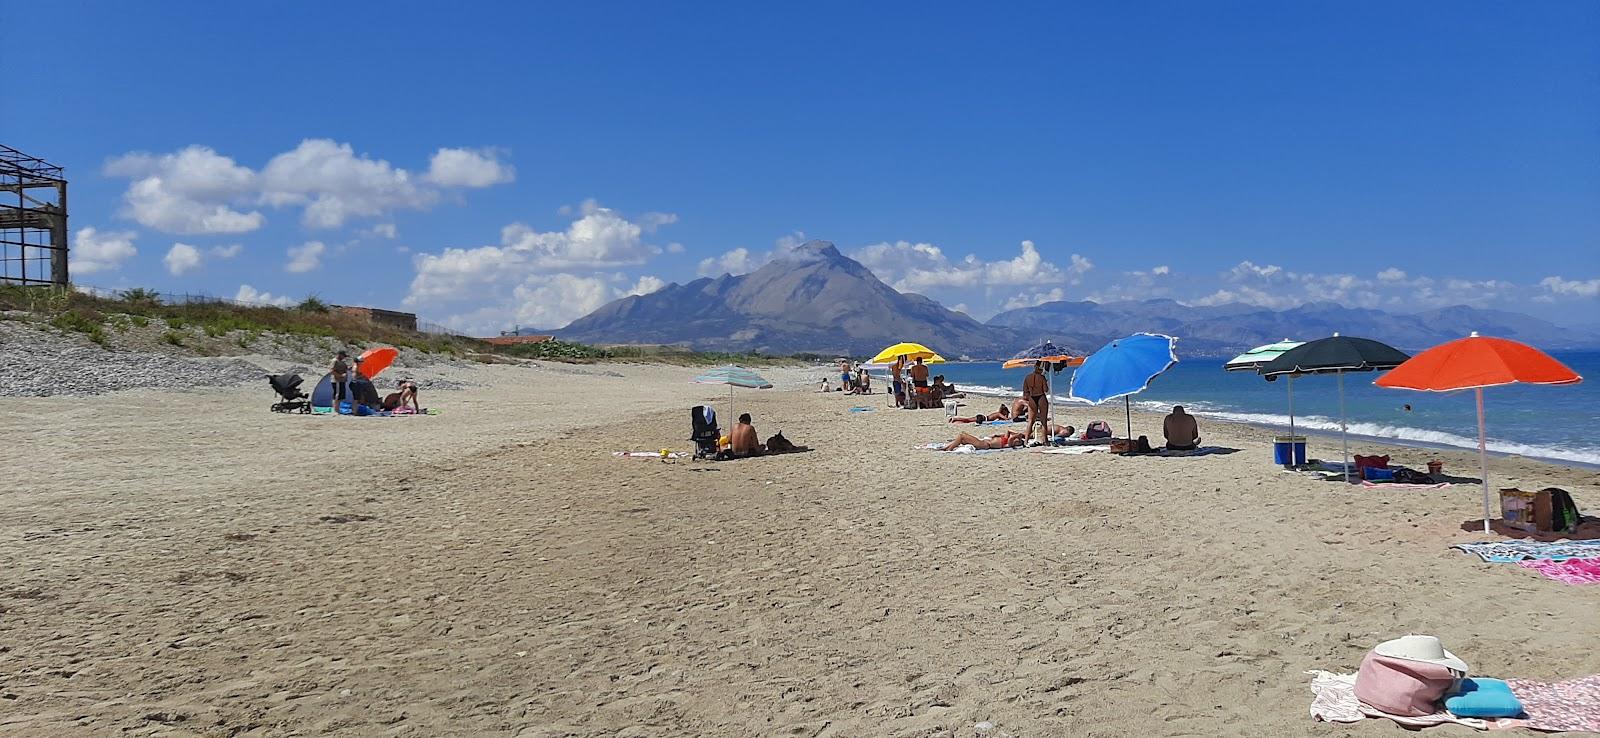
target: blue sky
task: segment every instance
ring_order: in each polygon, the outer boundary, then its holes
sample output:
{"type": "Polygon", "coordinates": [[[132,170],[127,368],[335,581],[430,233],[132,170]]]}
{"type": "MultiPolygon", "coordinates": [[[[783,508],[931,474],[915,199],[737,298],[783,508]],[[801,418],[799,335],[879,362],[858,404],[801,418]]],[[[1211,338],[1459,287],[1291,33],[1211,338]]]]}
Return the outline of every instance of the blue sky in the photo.
{"type": "Polygon", "coordinates": [[[1282,307],[1317,298],[1403,310],[1466,302],[1592,324],[1600,313],[1600,9],[1600,3],[1140,3],[938,7],[927,4],[521,4],[450,11],[432,3],[69,3],[0,5],[0,45],[6,77],[29,82],[0,99],[3,142],[68,167],[77,282],[273,300],[317,294],[333,302],[412,308],[426,318],[481,332],[519,324],[555,327],[615,297],[706,274],[749,270],[797,238],[829,239],[889,281],[980,316],[1045,300],[1167,296],[1199,303],[1238,301],[1282,307]]]}

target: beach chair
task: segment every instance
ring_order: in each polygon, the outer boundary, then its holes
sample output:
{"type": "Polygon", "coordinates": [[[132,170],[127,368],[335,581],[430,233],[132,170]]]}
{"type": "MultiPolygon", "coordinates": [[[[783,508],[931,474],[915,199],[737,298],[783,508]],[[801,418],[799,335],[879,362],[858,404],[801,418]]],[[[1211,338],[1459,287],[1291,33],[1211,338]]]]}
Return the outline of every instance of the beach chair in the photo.
{"type": "Polygon", "coordinates": [[[691,408],[691,415],[692,431],[690,439],[695,445],[694,459],[714,457],[717,453],[721,434],[718,426],[714,409],[709,406],[702,405],[691,408]]]}
{"type": "Polygon", "coordinates": [[[298,388],[304,382],[299,374],[282,374],[280,375],[267,375],[270,386],[280,396],[280,401],[274,403],[271,407],[271,412],[294,413],[292,412],[309,413],[311,408],[308,395],[298,388]]]}

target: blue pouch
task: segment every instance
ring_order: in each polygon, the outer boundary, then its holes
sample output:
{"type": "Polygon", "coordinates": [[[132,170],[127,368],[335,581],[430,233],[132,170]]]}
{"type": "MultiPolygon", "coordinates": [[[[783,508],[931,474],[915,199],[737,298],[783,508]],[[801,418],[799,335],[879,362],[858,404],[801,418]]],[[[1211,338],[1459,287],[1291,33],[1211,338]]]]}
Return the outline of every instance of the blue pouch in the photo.
{"type": "Polygon", "coordinates": [[[1447,711],[1459,717],[1486,718],[1517,717],[1523,713],[1523,707],[1505,681],[1485,678],[1462,679],[1456,691],[1445,698],[1444,703],[1447,711]]]}

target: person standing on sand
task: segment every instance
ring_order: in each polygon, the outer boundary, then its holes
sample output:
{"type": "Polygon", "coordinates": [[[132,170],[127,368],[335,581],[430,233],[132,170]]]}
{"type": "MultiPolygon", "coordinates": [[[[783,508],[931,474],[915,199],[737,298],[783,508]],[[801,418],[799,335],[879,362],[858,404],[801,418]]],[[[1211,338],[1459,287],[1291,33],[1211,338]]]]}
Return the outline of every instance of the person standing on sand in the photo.
{"type": "Polygon", "coordinates": [[[340,401],[351,398],[348,389],[349,373],[348,353],[341,349],[337,354],[330,368],[333,392],[332,407],[337,415],[340,401]]]}
{"type": "Polygon", "coordinates": [[[1036,421],[1045,431],[1049,430],[1046,419],[1049,405],[1047,377],[1044,373],[1044,362],[1036,362],[1033,372],[1026,377],[1023,384],[1023,395],[1028,407],[1028,426],[1023,436],[1033,439],[1032,430],[1036,421]]]}
{"type": "Polygon", "coordinates": [[[895,396],[895,401],[898,406],[905,406],[906,393],[903,378],[903,372],[905,367],[906,359],[906,355],[899,355],[891,366],[892,390],[895,396]]]}

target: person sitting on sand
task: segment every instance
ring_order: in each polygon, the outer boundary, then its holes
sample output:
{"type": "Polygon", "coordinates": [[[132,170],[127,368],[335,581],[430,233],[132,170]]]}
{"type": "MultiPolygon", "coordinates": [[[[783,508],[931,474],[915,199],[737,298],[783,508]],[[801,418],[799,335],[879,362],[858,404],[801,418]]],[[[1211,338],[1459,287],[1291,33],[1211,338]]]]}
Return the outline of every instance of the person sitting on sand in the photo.
{"type": "Polygon", "coordinates": [[[1023,435],[1009,431],[994,435],[986,439],[978,437],[963,431],[951,442],[941,449],[945,451],[953,451],[964,445],[971,445],[976,449],[983,450],[998,449],[1022,446],[1025,440],[1023,435]]]}
{"type": "Polygon", "coordinates": [[[380,408],[385,411],[393,411],[409,405],[414,413],[420,414],[422,412],[418,400],[416,383],[410,380],[401,380],[397,391],[389,394],[384,397],[380,408]]]}
{"type": "Polygon", "coordinates": [[[748,413],[744,413],[739,416],[738,421],[730,433],[730,454],[736,457],[755,456],[764,453],[765,449],[760,444],[758,435],[752,424],[752,416],[748,413]]]}
{"type": "Polygon", "coordinates": [[[933,389],[940,394],[942,398],[965,398],[964,393],[959,393],[953,385],[946,383],[944,375],[935,375],[933,382],[933,389]]]}
{"type": "Polygon", "coordinates": [[[871,394],[871,374],[864,368],[859,368],[857,385],[858,389],[858,394],[871,394]]]}
{"type": "Polygon", "coordinates": [[[1003,421],[1010,420],[1011,416],[1009,408],[1005,405],[1001,405],[997,412],[988,414],[980,414],[970,417],[952,417],[949,422],[956,423],[977,423],[1003,421]]]}
{"type": "Polygon", "coordinates": [[[1201,442],[1196,418],[1186,413],[1182,405],[1174,406],[1172,413],[1165,417],[1163,424],[1163,431],[1167,450],[1195,450],[1201,442]]]}

